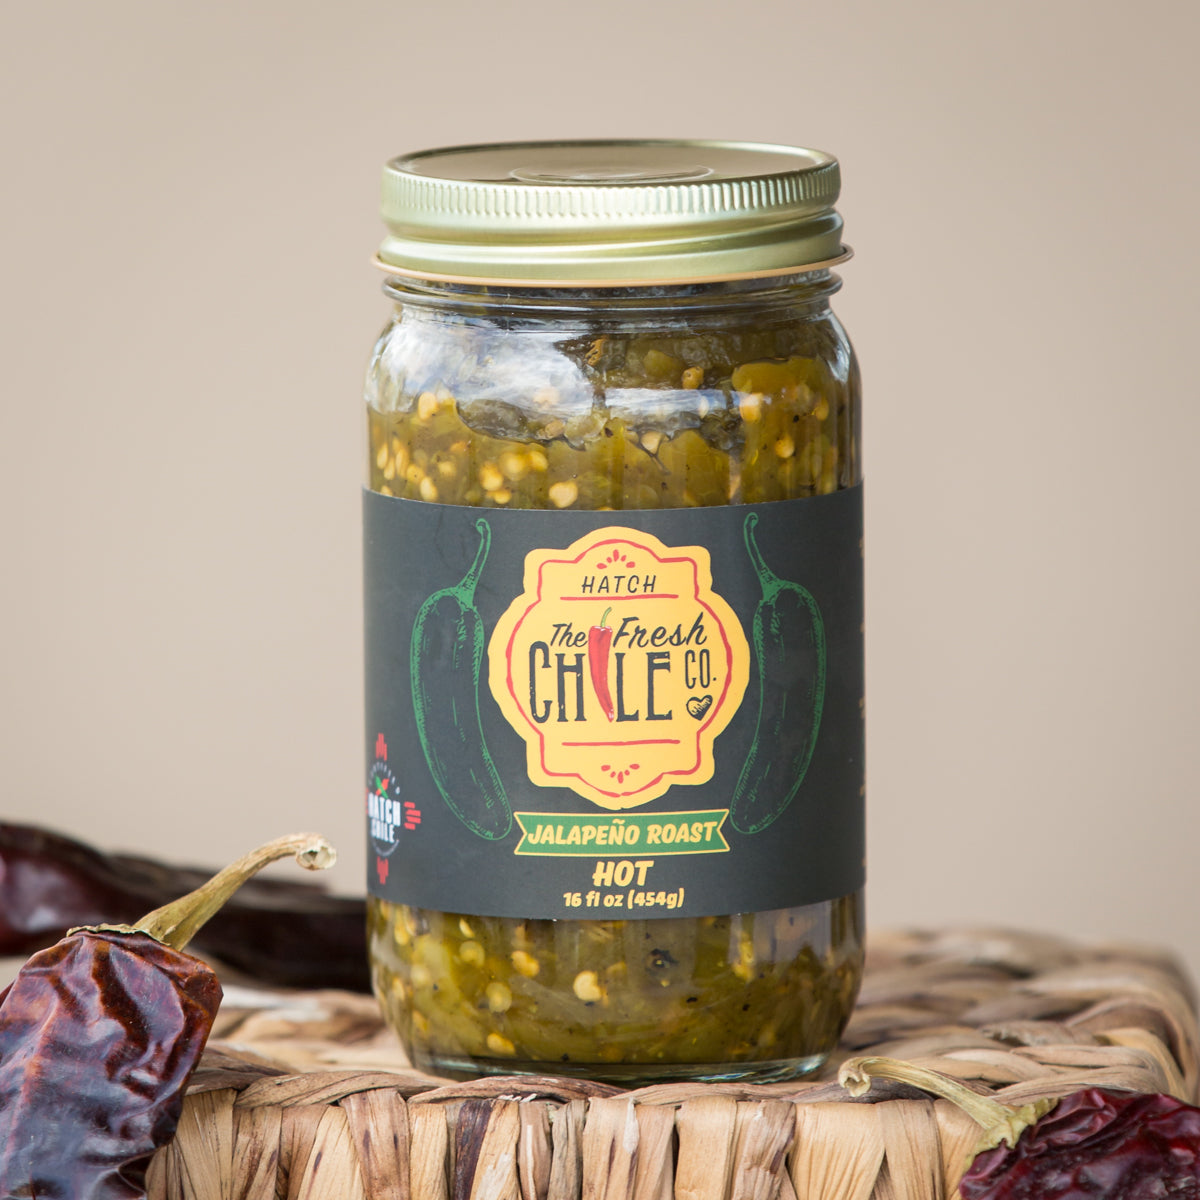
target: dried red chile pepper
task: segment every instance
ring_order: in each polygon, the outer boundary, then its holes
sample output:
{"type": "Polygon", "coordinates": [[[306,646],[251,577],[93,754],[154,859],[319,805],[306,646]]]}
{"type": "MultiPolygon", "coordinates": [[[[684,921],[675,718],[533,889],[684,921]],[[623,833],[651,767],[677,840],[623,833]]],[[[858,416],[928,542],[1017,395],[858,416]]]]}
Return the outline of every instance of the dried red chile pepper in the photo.
{"type": "Polygon", "coordinates": [[[333,849],[316,835],[298,835],[273,842],[238,860],[196,891],[149,914],[136,924],[76,929],[54,946],[33,955],[0,998],[0,1199],[5,1200],[133,1200],[144,1196],[146,1170],[155,1151],[172,1139],[181,1112],[184,1089],[206,1043],[221,997],[221,988],[210,966],[182,951],[193,935],[246,879],[267,863],[292,854],[310,870],[332,865],[333,849]]]}
{"type": "Polygon", "coordinates": [[[845,1062],[838,1078],[854,1096],[867,1092],[872,1077],[888,1078],[916,1086],[955,1102],[983,1127],[973,1160],[958,1185],[962,1200],[1195,1200],[1200,1196],[1200,1110],[1172,1096],[1093,1088],[1015,1108],[978,1094],[949,1078],[897,1060],[866,1057],[845,1062]]]}
{"type": "Polygon", "coordinates": [[[1022,1200],[1026,1197],[1147,1197],[1195,1197],[1200,1195],[1200,1111],[1171,1096],[1089,1088],[1061,1099],[1053,1110],[1024,1132],[1014,1147],[1003,1145],[978,1155],[959,1186],[963,1200],[1022,1200]]]}
{"type": "MultiPolygon", "coordinates": [[[[0,822],[0,956],[25,956],[49,944],[72,927],[107,922],[131,922],[186,890],[199,886],[212,871],[171,866],[143,857],[102,853],[80,841],[37,827],[0,822]]],[[[326,988],[370,992],[363,899],[331,895],[314,884],[255,878],[196,937],[194,948],[262,983],[307,989],[326,988]]]]}

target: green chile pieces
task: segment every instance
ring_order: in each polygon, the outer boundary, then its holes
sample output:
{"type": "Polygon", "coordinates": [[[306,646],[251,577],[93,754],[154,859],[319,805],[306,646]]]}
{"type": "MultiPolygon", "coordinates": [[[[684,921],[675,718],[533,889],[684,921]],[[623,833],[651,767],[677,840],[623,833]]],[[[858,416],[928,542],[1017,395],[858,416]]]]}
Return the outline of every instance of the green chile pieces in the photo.
{"type": "Polygon", "coordinates": [[[504,838],[512,826],[512,813],[506,794],[485,742],[479,710],[479,689],[485,649],[483,622],[474,605],[475,590],[490,548],[491,530],[486,520],[475,522],[481,541],[473,563],[459,584],[432,593],[421,606],[413,625],[410,659],[411,685],[415,719],[424,755],[434,782],[452,812],[475,834],[490,841],[504,838]]]}
{"type": "Polygon", "coordinates": [[[730,822],[739,833],[754,834],[768,827],[787,809],[804,779],[813,752],[822,715],[826,677],[826,647],[823,621],[815,599],[802,585],[779,578],[765,563],[754,536],[757,514],[750,513],[743,528],[746,547],[763,592],[753,617],[752,636],[758,692],[758,710],[755,734],[730,805],[730,822]]]}

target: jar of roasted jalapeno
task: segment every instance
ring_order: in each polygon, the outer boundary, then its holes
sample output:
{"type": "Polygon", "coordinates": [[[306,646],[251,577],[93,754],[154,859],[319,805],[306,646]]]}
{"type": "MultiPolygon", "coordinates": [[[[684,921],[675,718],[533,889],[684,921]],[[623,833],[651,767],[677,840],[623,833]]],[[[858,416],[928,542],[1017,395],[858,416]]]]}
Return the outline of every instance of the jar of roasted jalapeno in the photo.
{"type": "Polygon", "coordinates": [[[784,1080],[818,1068],[834,1046],[855,1000],[861,974],[864,813],[860,394],[853,349],[829,306],[842,260],[838,162],[822,152],[753,143],[609,141],[459,147],[399,157],[384,168],[382,266],[392,311],[367,368],[368,482],[364,494],[370,954],[377,996],[416,1065],[441,1073],[549,1072],[631,1083],[667,1078],[784,1080]]]}

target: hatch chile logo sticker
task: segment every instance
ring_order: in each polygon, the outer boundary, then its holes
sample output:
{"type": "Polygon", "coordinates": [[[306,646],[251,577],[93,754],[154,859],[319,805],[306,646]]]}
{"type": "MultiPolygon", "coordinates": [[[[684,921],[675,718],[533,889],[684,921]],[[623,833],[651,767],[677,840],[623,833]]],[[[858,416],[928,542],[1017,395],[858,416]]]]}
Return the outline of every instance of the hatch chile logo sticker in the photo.
{"type": "Polygon", "coordinates": [[[713,776],[713,744],[742,701],[750,676],[749,647],[736,615],[722,597],[713,592],[709,553],[701,546],[669,547],[648,533],[612,526],[589,533],[564,550],[533,550],[525,559],[524,589],[499,620],[488,643],[489,686],[504,716],[526,743],[528,775],[536,785],[568,787],[601,807],[615,811],[641,806],[678,784],[703,784],[713,776]]]}
{"type": "Polygon", "coordinates": [[[398,782],[387,761],[388,753],[387,744],[383,734],[378,733],[375,746],[375,760],[370,764],[366,794],[366,811],[372,845],[375,852],[375,871],[380,883],[386,883],[389,871],[389,858],[398,846],[401,830],[414,831],[421,824],[421,811],[414,803],[398,798],[399,787],[398,782]]]}

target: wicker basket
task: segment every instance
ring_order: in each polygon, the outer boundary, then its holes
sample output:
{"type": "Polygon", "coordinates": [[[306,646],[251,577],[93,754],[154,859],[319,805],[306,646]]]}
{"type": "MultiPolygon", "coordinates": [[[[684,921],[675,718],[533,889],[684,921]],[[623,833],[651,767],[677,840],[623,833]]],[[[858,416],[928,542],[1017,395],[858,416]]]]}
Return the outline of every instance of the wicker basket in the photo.
{"type": "Polygon", "coordinates": [[[851,1101],[832,1079],[838,1061],[851,1054],[878,1053],[918,1062],[1009,1100],[1063,1095],[1090,1084],[1197,1098],[1199,1047],[1192,985],[1171,957],[1140,947],[1085,947],[1056,938],[998,931],[881,935],[873,938],[861,1002],[831,1066],[818,1080],[775,1085],[671,1084],[624,1092],[608,1085],[550,1077],[504,1077],[454,1084],[411,1070],[382,1023],[373,1000],[341,993],[267,994],[230,988],[212,1043],[190,1089],[177,1139],[156,1156],[150,1174],[150,1200],[640,1200],[838,1200],[953,1198],[978,1130],[958,1109],[900,1085],[876,1083],[864,1101],[851,1101]]]}

